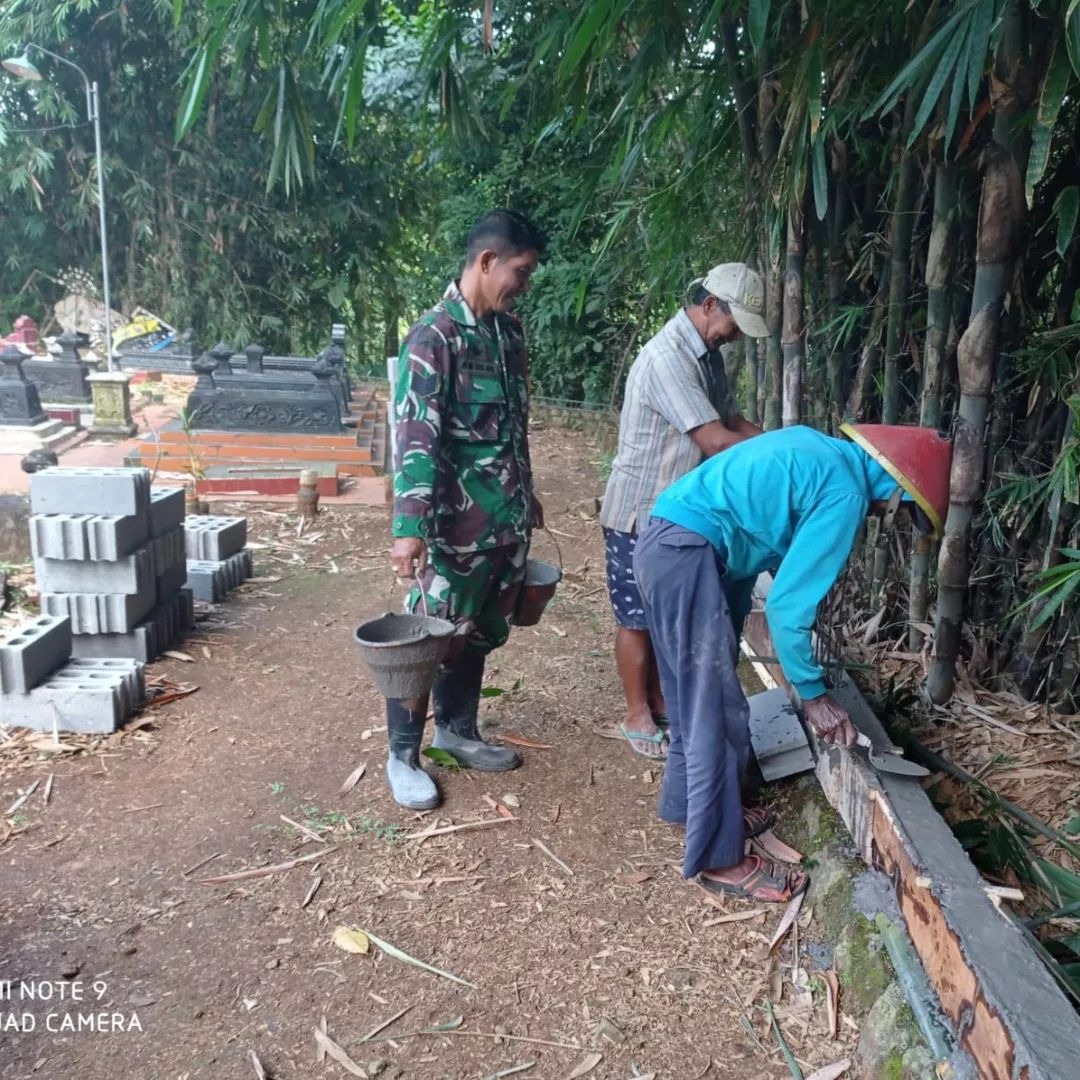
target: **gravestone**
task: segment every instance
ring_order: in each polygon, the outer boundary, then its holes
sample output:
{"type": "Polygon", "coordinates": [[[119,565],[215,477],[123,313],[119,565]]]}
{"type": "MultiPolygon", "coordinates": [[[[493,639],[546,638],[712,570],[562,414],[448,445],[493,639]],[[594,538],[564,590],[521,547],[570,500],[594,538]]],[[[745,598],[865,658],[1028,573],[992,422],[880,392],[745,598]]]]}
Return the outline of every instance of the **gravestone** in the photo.
{"type": "Polygon", "coordinates": [[[13,345],[21,347],[27,354],[32,355],[40,351],[39,329],[37,323],[30,316],[23,314],[14,321],[12,333],[0,340],[0,346],[13,345]]]}
{"type": "Polygon", "coordinates": [[[42,408],[37,387],[26,378],[23,368],[26,357],[19,347],[9,343],[0,354],[3,369],[0,375],[0,424],[31,427],[47,422],[48,418],[42,408]]]}
{"type": "MultiPolygon", "coordinates": [[[[342,417],[348,414],[351,395],[351,387],[344,369],[344,349],[331,345],[305,366],[293,369],[281,367],[268,368],[266,351],[260,344],[252,343],[244,349],[238,366],[238,355],[230,355],[227,368],[220,365],[215,370],[215,378],[218,371],[225,375],[267,375],[272,380],[283,385],[293,385],[298,388],[311,388],[311,376],[324,377],[328,388],[337,399],[342,417]]],[[[287,358],[299,361],[307,358],[287,358]]]]}
{"type": "Polygon", "coordinates": [[[65,330],[57,340],[61,350],[57,357],[48,359],[40,358],[27,358],[23,365],[24,375],[34,383],[42,400],[52,403],[84,402],[92,399],[89,380],[90,370],[78,353],[79,337],[73,330],[65,330]]]}
{"type": "Polygon", "coordinates": [[[213,349],[198,356],[191,364],[199,379],[188,398],[186,410],[190,427],[195,430],[271,431],[319,434],[339,434],[344,428],[340,398],[331,385],[336,372],[326,359],[314,363],[310,373],[265,371],[262,350],[251,349],[244,358],[245,370],[232,371],[232,350],[222,342],[213,349]]]}

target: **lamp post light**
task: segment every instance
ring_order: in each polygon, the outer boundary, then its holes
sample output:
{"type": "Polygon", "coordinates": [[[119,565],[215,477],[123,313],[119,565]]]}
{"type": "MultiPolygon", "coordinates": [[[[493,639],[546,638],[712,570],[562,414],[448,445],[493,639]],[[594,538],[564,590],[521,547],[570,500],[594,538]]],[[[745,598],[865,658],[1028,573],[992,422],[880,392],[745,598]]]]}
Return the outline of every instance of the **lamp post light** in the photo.
{"type": "Polygon", "coordinates": [[[91,82],[83,69],[69,60],[37,44],[28,43],[20,56],[0,61],[4,69],[18,77],[33,81],[42,81],[41,71],[28,59],[28,50],[33,49],[76,70],[83,80],[86,94],[88,120],[92,122],[94,127],[98,196],[104,303],[104,325],[107,371],[113,372],[113,357],[108,253],[100,115],[98,85],[96,81],[91,82]]]}

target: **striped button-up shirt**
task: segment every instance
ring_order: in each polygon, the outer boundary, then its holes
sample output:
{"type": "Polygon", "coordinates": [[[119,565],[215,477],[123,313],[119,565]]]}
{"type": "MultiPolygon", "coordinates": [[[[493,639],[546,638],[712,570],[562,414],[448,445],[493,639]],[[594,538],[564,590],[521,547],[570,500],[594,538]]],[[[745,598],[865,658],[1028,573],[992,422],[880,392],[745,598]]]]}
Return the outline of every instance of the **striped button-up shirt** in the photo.
{"type": "Polygon", "coordinates": [[[704,424],[736,415],[739,411],[728,386],[721,352],[710,352],[684,309],[679,311],[642,349],[628,374],[620,420],[618,448],[602,504],[600,523],[606,528],[633,533],[645,524],[657,496],[673,482],[697,466],[704,457],[688,432],[704,424]]]}

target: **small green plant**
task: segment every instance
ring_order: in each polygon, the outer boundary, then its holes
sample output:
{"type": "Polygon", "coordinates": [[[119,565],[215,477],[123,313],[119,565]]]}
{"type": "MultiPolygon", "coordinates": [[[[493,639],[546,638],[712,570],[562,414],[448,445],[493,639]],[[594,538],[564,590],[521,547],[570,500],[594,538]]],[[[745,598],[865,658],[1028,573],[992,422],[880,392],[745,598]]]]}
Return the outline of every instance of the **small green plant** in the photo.
{"type": "Polygon", "coordinates": [[[597,468],[601,478],[606,481],[610,477],[615,454],[615,450],[610,450],[602,453],[600,457],[593,462],[597,468]]]}
{"type": "Polygon", "coordinates": [[[452,771],[456,771],[461,768],[460,763],[452,755],[445,751],[435,747],[428,747],[422,752],[423,756],[427,758],[437,765],[452,771]]]}
{"type": "Polygon", "coordinates": [[[205,474],[197,448],[193,438],[194,428],[191,414],[185,406],[180,412],[179,417],[186,438],[188,458],[188,469],[193,479],[197,480],[203,478],[205,474]]]}
{"type": "Polygon", "coordinates": [[[1034,575],[1032,580],[1038,586],[1035,593],[1010,613],[1013,614],[1039,603],[1040,607],[1029,628],[1035,631],[1059,612],[1065,610],[1066,605],[1080,585],[1080,549],[1064,547],[1057,550],[1069,561],[1047,568],[1034,575]]]}

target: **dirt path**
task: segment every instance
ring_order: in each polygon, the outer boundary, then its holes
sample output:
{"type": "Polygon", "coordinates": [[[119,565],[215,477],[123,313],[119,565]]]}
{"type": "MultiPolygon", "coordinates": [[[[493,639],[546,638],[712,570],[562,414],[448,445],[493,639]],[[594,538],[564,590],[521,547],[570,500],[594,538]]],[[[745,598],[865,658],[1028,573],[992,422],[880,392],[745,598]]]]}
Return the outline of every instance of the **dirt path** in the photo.
{"type": "MultiPolygon", "coordinates": [[[[338,1063],[317,1064],[314,1030],[324,1016],[329,1034],[369,1076],[422,1078],[492,1077],[534,1061],[522,1077],[562,1080],[591,1054],[601,1054],[590,1080],[652,1074],[661,1078],[789,1076],[778,1052],[765,1053],[740,1026],[741,1000],[759,1003],[766,973],[761,951],[780,913],[710,925],[721,913],[679,876],[680,835],[654,816],[659,771],[593,731],[617,719],[620,696],[612,663],[599,529],[576,505],[600,491],[592,447],[581,435],[549,429],[535,438],[540,487],[570,575],[540,627],[517,630],[491,666],[488,683],[508,692],[484,702],[492,730],[537,740],[551,749],[526,749],[523,769],[501,777],[438,772],[446,803],[431,816],[397,809],[385,789],[383,709],[350,641],[358,621],[387,607],[386,525],[379,511],[324,514],[305,544],[286,516],[252,515],[259,575],[266,579],[234,598],[186,647],[195,662],[165,661],[152,669],[200,686],[198,693],[159,709],[150,723],[88,755],[41,756],[0,777],[4,809],[31,781],[55,774],[49,804],[37,792],[21,810],[27,828],[0,846],[4,887],[0,903],[0,1069],[5,1077],[152,1078],[255,1077],[254,1051],[269,1077],[347,1075],[338,1063]],[[359,927],[476,985],[466,988],[376,952],[349,956],[330,941],[339,924],[359,927]],[[499,819],[485,800],[507,797],[518,820],[419,841],[403,837],[432,825],[499,819]],[[327,852],[286,872],[211,886],[198,879],[316,854],[327,852]],[[21,1001],[17,981],[56,987],[84,986],[83,1003],[21,1001]],[[463,1020],[459,1032],[363,1042],[365,1034],[406,1008],[386,1034],[463,1020]],[[45,1030],[101,1013],[117,1015],[128,1032],[45,1030]],[[350,793],[338,793],[347,776],[363,762],[367,771],[350,793]],[[282,821],[282,814],[323,835],[319,845],[282,821]],[[486,1039],[486,1031],[568,1045],[486,1039]],[[31,1015],[37,1030],[15,1030],[10,1016],[31,1015]],[[540,840],[571,872],[561,869],[533,843],[540,840]]],[[[843,1056],[839,1048],[792,1025],[789,1035],[799,1057],[811,1067],[843,1056]]],[[[755,1009],[754,1026],[774,1048],[755,1009]]]]}

